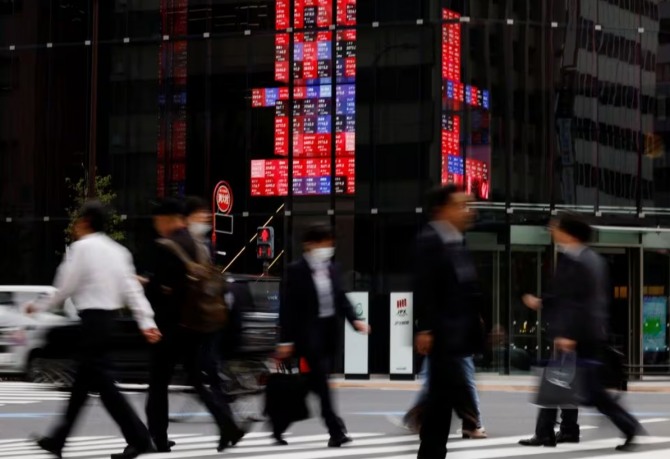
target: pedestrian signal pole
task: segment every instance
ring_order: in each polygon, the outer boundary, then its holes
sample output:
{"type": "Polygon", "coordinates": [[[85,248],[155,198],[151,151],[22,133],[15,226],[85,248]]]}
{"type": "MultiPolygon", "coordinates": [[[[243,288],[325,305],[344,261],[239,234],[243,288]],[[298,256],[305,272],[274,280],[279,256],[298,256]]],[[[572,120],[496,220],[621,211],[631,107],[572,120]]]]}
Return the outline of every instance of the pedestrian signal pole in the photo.
{"type": "Polygon", "coordinates": [[[269,275],[270,261],[274,259],[275,254],[274,239],[274,227],[263,226],[265,227],[258,227],[257,230],[256,240],[257,244],[256,251],[258,259],[263,261],[263,275],[269,275]]]}

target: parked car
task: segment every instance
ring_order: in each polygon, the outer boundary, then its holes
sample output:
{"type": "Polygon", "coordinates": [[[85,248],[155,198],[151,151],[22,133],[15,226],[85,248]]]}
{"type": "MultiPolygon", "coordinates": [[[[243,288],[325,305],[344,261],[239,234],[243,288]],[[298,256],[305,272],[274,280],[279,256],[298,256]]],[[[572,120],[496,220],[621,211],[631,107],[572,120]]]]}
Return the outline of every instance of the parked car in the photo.
{"type": "Polygon", "coordinates": [[[36,313],[30,316],[23,313],[21,307],[42,297],[54,294],[55,290],[52,286],[0,286],[0,375],[24,376],[28,381],[37,381],[41,379],[39,368],[45,349],[48,334],[52,329],[76,323],[78,319],[75,308],[71,301],[67,300],[61,309],[55,311],[36,313]]]}
{"type": "MultiPolygon", "coordinates": [[[[239,338],[233,341],[223,340],[222,347],[235,346],[236,353],[269,355],[276,347],[279,301],[279,279],[266,277],[230,275],[226,278],[236,286],[231,290],[241,299],[232,304],[234,309],[237,303],[238,309],[231,316],[231,325],[235,326],[235,333],[239,333],[239,338]]],[[[150,346],[139,331],[130,311],[125,310],[119,316],[111,352],[111,356],[114,366],[116,380],[121,383],[143,384],[148,383],[150,346]]],[[[78,340],[79,327],[78,322],[68,321],[48,329],[38,359],[33,362],[33,372],[36,376],[33,380],[55,383],[64,386],[68,384],[74,371],[72,363],[78,340]]],[[[178,384],[185,384],[185,376],[178,368],[172,382],[178,384]]],[[[222,349],[222,354],[227,354],[226,349],[222,349]]]]}

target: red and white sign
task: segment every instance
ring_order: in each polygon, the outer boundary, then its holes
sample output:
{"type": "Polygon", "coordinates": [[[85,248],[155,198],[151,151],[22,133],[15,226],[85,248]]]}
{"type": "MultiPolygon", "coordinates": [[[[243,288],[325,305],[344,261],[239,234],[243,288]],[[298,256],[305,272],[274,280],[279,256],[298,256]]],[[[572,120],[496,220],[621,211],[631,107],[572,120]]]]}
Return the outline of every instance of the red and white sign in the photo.
{"type": "Polygon", "coordinates": [[[216,208],[216,213],[228,215],[232,211],[233,203],[233,195],[232,190],[229,184],[224,181],[220,181],[217,185],[214,192],[214,201],[216,208]]]}
{"type": "Polygon", "coordinates": [[[409,292],[392,292],[390,295],[390,374],[395,375],[408,375],[413,373],[413,360],[414,356],[413,343],[413,293],[409,292]]]}

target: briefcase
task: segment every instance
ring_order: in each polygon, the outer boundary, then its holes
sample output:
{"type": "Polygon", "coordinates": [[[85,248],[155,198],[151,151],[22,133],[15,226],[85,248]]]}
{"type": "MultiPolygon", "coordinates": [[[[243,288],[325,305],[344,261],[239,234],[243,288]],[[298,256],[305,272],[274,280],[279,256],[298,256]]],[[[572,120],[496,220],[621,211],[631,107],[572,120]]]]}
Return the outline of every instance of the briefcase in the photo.
{"type": "Polygon", "coordinates": [[[308,386],[304,375],[289,373],[273,373],[269,377],[266,390],[265,413],[273,427],[273,433],[281,436],[292,423],[308,419],[310,415],[307,404],[308,386]]]}

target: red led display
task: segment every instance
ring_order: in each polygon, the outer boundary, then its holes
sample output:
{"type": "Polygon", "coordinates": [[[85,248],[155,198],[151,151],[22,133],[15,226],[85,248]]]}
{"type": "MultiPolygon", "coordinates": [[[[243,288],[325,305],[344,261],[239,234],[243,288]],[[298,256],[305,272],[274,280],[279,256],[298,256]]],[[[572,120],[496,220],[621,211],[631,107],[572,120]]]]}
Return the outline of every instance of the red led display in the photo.
{"type": "MultiPolygon", "coordinates": [[[[286,84],[292,82],[294,86],[293,100],[291,105],[288,87],[253,89],[250,102],[253,108],[273,107],[275,111],[274,132],[274,156],[287,157],[291,148],[294,156],[292,186],[293,193],[297,195],[330,194],[333,189],[338,194],[353,194],[355,190],[355,124],[356,30],[329,30],[332,26],[347,27],[356,25],[356,0],[337,0],[333,11],[333,0],[293,0],[294,31],[293,37],[288,33],[278,33],[275,42],[275,81],[286,84]],[[331,177],[331,158],[335,154],[336,171],[331,177]],[[294,64],[289,68],[291,59],[294,64]]],[[[287,159],[252,160],[251,169],[251,196],[283,196],[289,192],[287,159]]],[[[290,27],[290,0],[277,0],[276,30],[283,31],[290,27]]]]}
{"type": "Polygon", "coordinates": [[[442,169],[442,183],[452,183],[463,185],[467,191],[482,199],[488,199],[490,191],[490,165],[489,129],[490,119],[487,111],[489,107],[489,92],[461,82],[461,35],[460,14],[443,8],[442,45],[442,76],[443,82],[441,135],[442,169]],[[474,107],[471,111],[472,119],[468,137],[461,130],[461,114],[464,104],[474,107]],[[472,152],[476,152],[477,157],[462,157],[461,139],[465,139],[464,146],[472,152]]]}
{"type": "MultiPolygon", "coordinates": [[[[293,160],[293,192],[297,195],[316,195],[330,193],[331,181],[331,158],[306,158],[293,160]]],[[[284,159],[274,159],[270,160],[251,160],[251,196],[286,196],[288,192],[288,161],[284,159]]],[[[337,194],[353,194],[355,190],[355,157],[338,157],[335,162],[335,186],[337,194]]]]}

